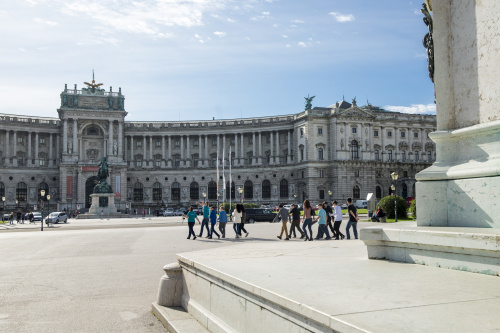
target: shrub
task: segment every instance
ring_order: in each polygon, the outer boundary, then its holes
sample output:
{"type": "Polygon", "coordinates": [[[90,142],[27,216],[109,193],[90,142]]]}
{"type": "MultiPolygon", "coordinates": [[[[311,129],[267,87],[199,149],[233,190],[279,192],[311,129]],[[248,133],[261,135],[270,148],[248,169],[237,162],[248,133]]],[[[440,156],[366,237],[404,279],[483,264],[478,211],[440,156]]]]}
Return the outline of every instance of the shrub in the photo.
{"type": "Polygon", "coordinates": [[[417,218],[416,203],[416,199],[414,199],[411,201],[410,210],[412,214],[413,219],[416,219],[417,218]]]}
{"type": "MultiPolygon", "coordinates": [[[[387,214],[387,218],[391,218],[394,219],[395,215],[394,196],[386,196],[379,201],[378,207],[381,207],[386,214],[387,214]]],[[[396,196],[397,204],[397,214],[398,218],[407,218],[407,208],[408,208],[406,200],[400,196],[396,196]]]]}

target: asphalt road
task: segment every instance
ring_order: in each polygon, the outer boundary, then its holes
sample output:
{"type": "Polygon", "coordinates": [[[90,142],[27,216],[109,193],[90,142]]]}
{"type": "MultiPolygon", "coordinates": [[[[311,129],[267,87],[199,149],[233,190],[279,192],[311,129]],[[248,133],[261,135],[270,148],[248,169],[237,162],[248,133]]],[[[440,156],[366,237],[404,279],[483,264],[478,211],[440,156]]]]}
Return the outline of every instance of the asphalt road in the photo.
{"type": "MultiPolygon", "coordinates": [[[[217,240],[197,239],[187,240],[187,226],[171,225],[134,227],[114,221],[114,228],[104,229],[72,229],[68,226],[41,232],[33,228],[20,233],[5,229],[0,232],[0,242],[2,249],[0,264],[0,332],[167,332],[151,313],[151,303],[156,300],[158,287],[164,265],[176,261],[175,253],[235,244],[235,239],[217,240]]],[[[273,238],[278,225],[266,223],[248,227],[251,234],[264,236],[271,233],[267,238],[273,238]]],[[[256,237],[249,237],[242,241],[257,241],[256,237]]]]}

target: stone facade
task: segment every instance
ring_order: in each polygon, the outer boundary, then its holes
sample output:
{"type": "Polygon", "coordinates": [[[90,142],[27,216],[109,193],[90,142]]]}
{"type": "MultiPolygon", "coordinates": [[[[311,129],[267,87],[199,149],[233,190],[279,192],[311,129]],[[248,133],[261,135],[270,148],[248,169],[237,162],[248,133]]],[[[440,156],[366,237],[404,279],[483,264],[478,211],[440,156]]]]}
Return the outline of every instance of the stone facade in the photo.
{"type": "Polygon", "coordinates": [[[0,177],[0,196],[5,198],[5,205],[10,209],[16,205],[27,208],[38,202],[41,188],[50,192],[52,204],[58,203],[58,209],[84,209],[90,205],[90,195],[96,179],[97,161],[106,155],[110,168],[110,178],[108,182],[116,193],[116,208],[123,210],[128,202],[133,207],[156,207],[166,203],[171,207],[187,206],[203,199],[203,193],[209,201],[229,200],[229,160],[233,182],[231,200],[265,204],[290,203],[308,198],[314,202],[337,199],[343,201],[349,196],[362,199],[372,191],[377,199],[389,194],[391,182],[390,173],[396,171],[400,175],[397,188],[398,195],[414,197],[415,174],[429,166],[435,159],[435,145],[427,136],[436,129],[436,117],[429,115],[413,115],[387,111],[369,104],[361,107],[344,101],[328,107],[318,107],[295,114],[254,118],[194,121],[127,122],[123,93],[91,88],[77,89],[76,84],[74,89],[63,89],[58,118],[45,118],[33,116],[0,115],[0,152],[2,173],[0,177]],[[224,156],[226,192],[222,193],[223,183],[222,160],[224,156]],[[216,174],[216,158],[219,157],[219,181],[216,174]]]}

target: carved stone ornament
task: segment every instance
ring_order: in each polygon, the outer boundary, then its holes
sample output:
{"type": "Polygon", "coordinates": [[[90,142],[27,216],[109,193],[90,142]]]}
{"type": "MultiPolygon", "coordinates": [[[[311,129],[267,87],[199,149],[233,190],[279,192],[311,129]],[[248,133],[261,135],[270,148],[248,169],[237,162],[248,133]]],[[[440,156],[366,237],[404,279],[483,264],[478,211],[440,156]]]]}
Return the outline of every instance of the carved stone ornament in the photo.
{"type": "Polygon", "coordinates": [[[424,36],[423,41],[423,46],[426,48],[427,52],[428,65],[429,77],[433,83],[434,81],[434,56],[433,35],[432,37],[433,31],[433,19],[429,11],[429,9],[426,3],[424,3],[421,12],[424,16],[423,21],[428,26],[429,32],[424,36]]]}
{"type": "Polygon", "coordinates": [[[99,150],[95,149],[88,149],[87,152],[87,156],[89,160],[96,160],[99,154],[99,150]]]}

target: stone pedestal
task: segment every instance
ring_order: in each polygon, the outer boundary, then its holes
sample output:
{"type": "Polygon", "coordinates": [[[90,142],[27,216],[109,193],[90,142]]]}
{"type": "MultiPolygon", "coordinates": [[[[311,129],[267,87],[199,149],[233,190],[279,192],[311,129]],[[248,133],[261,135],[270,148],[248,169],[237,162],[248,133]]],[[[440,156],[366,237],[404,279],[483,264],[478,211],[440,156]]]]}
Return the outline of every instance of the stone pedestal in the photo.
{"type": "Polygon", "coordinates": [[[99,216],[103,215],[105,216],[118,214],[114,201],[114,193],[101,193],[97,194],[93,194],[91,196],[90,194],[92,203],[88,213],[87,214],[99,216]],[[102,198],[108,198],[108,205],[107,207],[103,207],[99,206],[99,199],[102,198]]]}
{"type": "Polygon", "coordinates": [[[500,67],[498,63],[500,48],[500,24],[497,18],[500,8],[499,0],[465,1],[442,0],[432,2],[434,57],[434,76],[437,112],[437,131],[429,135],[436,145],[436,163],[416,175],[417,230],[403,228],[398,230],[396,238],[394,232],[388,232],[387,228],[367,230],[360,235],[367,245],[370,258],[386,259],[427,264],[457,269],[498,275],[500,271],[500,249],[497,244],[500,237],[500,206],[498,198],[500,191],[500,113],[497,108],[500,103],[500,67]],[[454,232],[456,227],[467,227],[469,232],[454,232]],[[490,230],[486,241],[481,229],[490,230]],[[466,240],[470,240],[467,246],[461,244],[466,240]]]}

